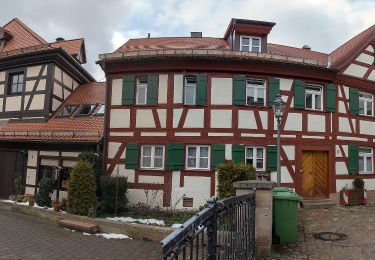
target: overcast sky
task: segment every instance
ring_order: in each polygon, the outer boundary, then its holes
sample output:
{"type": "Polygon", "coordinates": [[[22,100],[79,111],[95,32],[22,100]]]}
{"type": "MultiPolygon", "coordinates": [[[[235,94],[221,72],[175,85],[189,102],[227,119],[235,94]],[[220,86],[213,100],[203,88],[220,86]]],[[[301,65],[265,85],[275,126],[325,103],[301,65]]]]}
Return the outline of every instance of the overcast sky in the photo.
{"type": "Polygon", "coordinates": [[[86,47],[88,62],[85,66],[94,76],[97,80],[101,80],[105,77],[100,67],[95,64],[99,53],[105,53],[112,52],[130,38],[138,38],[147,37],[147,33],[151,33],[151,37],[176,36],[188,36],[191,31],[202,31],[204,36],[222,37],[231,18],[237,18],[277,22],[269,36],[269,42],[299,47],[305,44],[310,45],[314,51],[330,52],[349,39],[375,23],[375,0],[191,0],[187,1],[171,0],[157,0],[153,1],[135,0],[67,0],[60,1],[34,0],[1,0],[0,9],[0,25],[3,25],[15,17],[19,18],[32,29],[48,41],[52,42],[58,37],[69,39],[85,37],[86,41],[86,47]]]}

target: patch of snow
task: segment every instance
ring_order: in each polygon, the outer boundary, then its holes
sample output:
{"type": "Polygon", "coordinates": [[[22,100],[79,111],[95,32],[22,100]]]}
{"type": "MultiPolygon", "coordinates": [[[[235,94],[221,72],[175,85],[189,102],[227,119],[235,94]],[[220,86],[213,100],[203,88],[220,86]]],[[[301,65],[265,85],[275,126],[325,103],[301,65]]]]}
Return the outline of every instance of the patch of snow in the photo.
{"type": "Polygon", "coordinates": [[[154,225],[165,226],[165,222],[163,220],[151,219],[137,219],[130,217],[108,217],[105,219],[110,220],[111,220],[123,222],[135,222],[143,224],[152,225],[154,225]]]}
{"type": "Polygon", "coordinates": [[[65,230],[73,232],[76,232],[76,230],[65,228],[63,229],[65,230]]]}
{"type": "Polygon", "coordinates": [[[86,236],[91,236],[91,234],[89,233],[83,232],[82,234],[86,236]]]}
{"type": "Polygon", "coordinates": [[[97,236],[101,236],[107,239],[133,239],[128,236],[123,234],[109,233],[99,233],[95,235],[97,236]]]}
{"type": "Polygon", "coordinates": [[[172,225],[172,228],[179,228],[183,225],[182,224],[176,223],[172,225]]]}

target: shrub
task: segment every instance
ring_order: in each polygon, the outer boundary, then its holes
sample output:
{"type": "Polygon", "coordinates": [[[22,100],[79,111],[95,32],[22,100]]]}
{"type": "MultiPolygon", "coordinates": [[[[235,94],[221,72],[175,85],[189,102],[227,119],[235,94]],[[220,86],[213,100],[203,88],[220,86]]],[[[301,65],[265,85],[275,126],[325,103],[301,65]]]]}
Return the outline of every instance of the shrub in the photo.
{"type": "Polygon", "coordinates": [[[79,155],[79,159],[86,160],[84,161],[89,161],[93,166],[96,183],[96,193],[97,197],[100,197],[100,192],[101,194],[100,187],[100,178],[102,175],[102,165],[103,159],[102,154],[98,153],[90,152],[84,152],[79,155]]]}
{"type": "Polygon", "coordinates": [[[362,177],[358,177],[358,176],[354,178],[352,183],[354,188],[357,189],[364,189],[364,181],[362,177]]]}
{"type": "Polygon", "coordinates": [[[116,191],[117,187],[118,187],[117,204],[117,212],[123,212],[127,207],[127,193],[128,183],[126,177],[120,177],[102,176],[100,181],[101,195],[100,199],[101,203],[102,211],[111,213],[115,212],[116,208],[116,191]],[[117,185],[118,180],[118,186],[117,185]]]}
{"type": "Polygon", "coordinates": [[[39,189],[35,200],[38,206],[45,207],[51,207],[51,198],[50,196],[53,191],[53,183],[51,179],[49,178],[43,178],[39,183],[39,189]]]}
{"type": "Polygon", "coordinates": [[[255,168],[251,165],[237,164],[226,164],[218,166],[218,194],[220,199],[226,198],[228,197],[235,196],[235,190],[233,187],[233,183],[238,181],[249,180],[254,180],[256,177],[255,172],[256,172],[255,168]]]}
{"type": "Polygon", "coordinates": [[[91,207],[95,209],[98,205],[96,194],[96,186],[94,172],[92,164],[88,161],[80,159],[77,163],[73,168],[71,175],[69,179],[68,190],[68,202],[69,212],[74,214],[83,215],[87,215],[91,207]]]}
{"type": "Polygon", "coordinates": [[[24,187],[23,188],[22,179],[20,176],[18,177],[14,180],[14,191],[16,199],[17,200],[19,200],[21,195],[22,195],[24,187]]]}

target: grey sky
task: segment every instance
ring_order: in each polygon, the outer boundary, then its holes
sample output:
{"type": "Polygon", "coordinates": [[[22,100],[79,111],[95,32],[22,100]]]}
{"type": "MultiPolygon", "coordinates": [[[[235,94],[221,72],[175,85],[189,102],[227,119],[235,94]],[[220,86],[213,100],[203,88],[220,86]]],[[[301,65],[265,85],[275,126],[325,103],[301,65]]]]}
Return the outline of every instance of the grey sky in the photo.
{"type": "Polygon", "coordinates": [[[190,31],[202,31],[204,36],[222,37],[231,17],[247,19],[270,21],[277,23],[270,35],[269,42],[301,47],[305,44],[310,45],[314,51],[330,52],[352,37],[375,23],[375,1],[363,0],[219,0],[191,0],[187,1],[169,0],[146,1],[140,0],[66,0],[62,1],[24,0],[1,0],[0,15],[0,26],[4,24],[16,16],[49,42],[60,36],[68,39],[84,37],[86,41],[86,47],[88,62],[85,66],[94,75],[97,80],[103,79],[104,75],[99,66],[94,65],[99,53],[111,52],[130,38],[146,37],[149,31],[152,37],[173,36],[188,36],[190,31]]]}

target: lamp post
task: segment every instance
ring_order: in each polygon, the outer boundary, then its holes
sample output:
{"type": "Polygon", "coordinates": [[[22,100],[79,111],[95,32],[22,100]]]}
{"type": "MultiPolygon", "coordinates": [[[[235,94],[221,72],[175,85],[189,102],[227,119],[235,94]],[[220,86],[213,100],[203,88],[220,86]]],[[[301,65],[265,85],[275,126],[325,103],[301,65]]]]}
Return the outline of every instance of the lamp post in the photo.
{"type": "Polygon", "coordinates": [[[285,108],[285,103],[282,99],[280,94],[278,94],[273,102],[272,106],[275,117],[277,121],[277,186],[280,186],[281,180],[281,176],[280,157],[280,128],[283,115],[285,108]]]}

